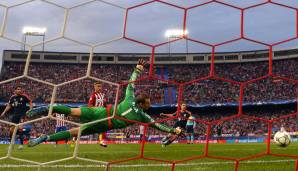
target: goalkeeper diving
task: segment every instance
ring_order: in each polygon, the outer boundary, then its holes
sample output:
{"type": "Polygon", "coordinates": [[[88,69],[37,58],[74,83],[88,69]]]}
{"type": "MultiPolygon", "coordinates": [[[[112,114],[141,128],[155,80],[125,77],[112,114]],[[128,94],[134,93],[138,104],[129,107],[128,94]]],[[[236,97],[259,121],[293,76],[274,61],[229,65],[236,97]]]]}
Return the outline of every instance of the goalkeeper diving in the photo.
{"type": "MultiPolygon", "coordinates": [[[[120,117],[124,119],[124,120],[113,118],[100,122],[88,125],[82,126],[81,135],[91,135],[91,134],[107,132],[108,130],[124,128],[135,123],[127,121],[128,120],[146,123],[153,123],[148,125],[161,131],[178,135],[182,134],[181,128],[172,128],[165,125],[159,123],[155,123],[155,120],[148,115],[144,110],[149,109],[151,105],[149,96],[145,94],[141,94],[135,97],[134,92],[134,82],[137,78],[139,74],[143,71],[146,63],[144,60],[140,59],[130,78],[129,82],[126,89],[125,98],[118,106],[117,104],[116,114],[118,118],[120,117]]],[[[88,107],[72,108],[62,105],[53,106],[53,113],[57,113],[64,114],[67,116],[79,117],[81,123],[85,123],[94,121],[106,118],[110,116],[115,111],[115,106],[110,105],[106,107],[88,107]]],[[[28,145],[30,148],[44,142],[53,142],[61,140],[70,139],[77,136],[79,131],[79,127],[49,135],[42,135],[37,138],[29,140],[28,145]]],[[[31,117],[49,113],[49,106],[45,106],[32,109],[27,112],[27,116],[31,117]]]]}

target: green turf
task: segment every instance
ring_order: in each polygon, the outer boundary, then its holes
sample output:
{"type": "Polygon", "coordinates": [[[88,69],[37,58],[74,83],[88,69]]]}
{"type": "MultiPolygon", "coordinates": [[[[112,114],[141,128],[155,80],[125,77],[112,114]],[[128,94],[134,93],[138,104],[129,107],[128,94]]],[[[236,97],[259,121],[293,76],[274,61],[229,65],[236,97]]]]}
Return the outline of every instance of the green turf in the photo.
{"type": "MultiPolygon", "coordinates": [[[[103,148],[96,145],[80,145],[78,156],[91,159],[98,161],[107,161],[119,160],[139,156],[141,146],[138,144],[110,144],[108,148],[103,148]]],[[[165,160],[179,160],[195,156],[203,155],[204,150],[204,144],[173,144],[163,149],[159,144],[146,144],[144,154],[147,157],[165,160]]],[[[11,155],[14,157],[41,162],[46,162],[68,157],[72,156],[74,149],[68,146],[60,145],[55,148],[54,145],[40,145],[34,148],[26,148],[21,151],[15,147],[11,155]]],[[[247,161],[240,162],[239,167],[239,171],[268,171],[283,171],[294,170],[295,166],[295,160],[291,158],[269,156],[265,156],[260,158],[254,159],[247,161]]],[[[213,156],[223,156],[236,158],[245,157],[263,152],[266,150],[266,144],[262,143],[240,143],[238,144],[209,144],[209,154],[213,156]]],[[[211,170],[226,171],[234,169],[234,161],[227,161],[209,158],[205,158],[188,161],[188,162],[176,165],[175,171],[186,171],[191,170],[195,171],[206,170],[211,170]]],[[[72,160],[59,162],[39,168],[40,171],[77,171],[81,170],[88,171],[93,171],[104,170],[105,165],[97,162],[83,161],[74,159],[72,160]]],[[[171,166],[160,162],[144,160],[141,159],[123,163],[111,165],[110,171],[158,171],[171,170],[171,166]]],[[[31,164],[28,166],[29,163],[6,159],[4,160],[0,160],[0,171],[25,171],[38,170],[38,166],[31,164]]],[[[278,147],[274,144],[272,144],[271,149],[272,152],[278,154],[285,154],[298,155],[298,143],[292,143],[289,147],[285,148],[278,147]]],[[[1,157],[5,155],[7,151],[8,145],[0,145],[0,151],[1,157]]]]}

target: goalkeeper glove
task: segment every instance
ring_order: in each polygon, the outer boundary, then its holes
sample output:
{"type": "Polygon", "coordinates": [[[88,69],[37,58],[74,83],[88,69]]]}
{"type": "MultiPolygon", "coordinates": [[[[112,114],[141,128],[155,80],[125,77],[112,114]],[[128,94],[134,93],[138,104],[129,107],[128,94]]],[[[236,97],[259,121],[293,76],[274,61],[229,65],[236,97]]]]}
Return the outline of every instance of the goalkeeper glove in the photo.
{"type": "Polygon", "coordinates": [[[144,70],[144,66],[145,66],[147,62],[143,59],[139,59],[138,63],[136,67],[137,70],[139,71],[143,71],[144,70]]]}

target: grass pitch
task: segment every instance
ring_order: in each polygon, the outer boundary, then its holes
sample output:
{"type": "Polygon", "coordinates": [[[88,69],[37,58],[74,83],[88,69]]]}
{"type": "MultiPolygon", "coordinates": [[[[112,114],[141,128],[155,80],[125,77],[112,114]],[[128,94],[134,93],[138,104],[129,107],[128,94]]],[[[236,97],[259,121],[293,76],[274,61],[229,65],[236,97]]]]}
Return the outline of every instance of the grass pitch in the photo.
{"type": "MultiPolygon", "coordinates": [[[[38,168],[38,165],[31,163],[17,161],[9,159],[0,160],[0,171],[38,171],[70,171],[101,171],[105,170],[105,165],[98,162],[91,162],[74,159],[50,164],[38,168]]],[[[110,144],[107,148],[103,148],[96,144],[79,145],[78,157],[86,158],[98,161],[104,161],[106,162],[136,157],[140,154],[141,144],[110,144]]],[[[204,144],[173,144],[163,149],[159,144],[145,144],[144,156],[150,158],[155,158],[165,160],[180,160],[195,156],[201,156],[204,152],[204,144]]],[[[33,148],[26,147],[22,150],[18,150],[16,145],[12,153],[13,157],[40,162],[47,162],[69,157],[73,155],[74,148],[72,148],[68,145],[59,145],[56,147],[53,145],[40,145],[33,148]]],[[[268,155],[255,159],[243,161],[239,162],[239,171],[294,171],[296,166],[295,163],[297,158],[281,157],[268,155]]],[[[235,158],[247,157],[251,155],[258,154],[266,151],[266,143],[241,143],[237,144],[209,144],[209,156],[219,156],[235,158]]],[[[234,170],[235,161],[231,161],[208,158],[204,158],[181,163],[176,165],[175,171],[230,171],[234,170]]],[[[171,164],[147,160],[140,159],[111,165],[109,171],[167,171],[171,170],[171,164]]],[[[286,154],[298,156],[298,143],[293,143],[289,146],[285,148],[278,147],[272,143],[271,146],[271,152],[277,154],[286,154]]],[[[6,156],[8,145],[0,145],[0,157],[6,156]]]]}

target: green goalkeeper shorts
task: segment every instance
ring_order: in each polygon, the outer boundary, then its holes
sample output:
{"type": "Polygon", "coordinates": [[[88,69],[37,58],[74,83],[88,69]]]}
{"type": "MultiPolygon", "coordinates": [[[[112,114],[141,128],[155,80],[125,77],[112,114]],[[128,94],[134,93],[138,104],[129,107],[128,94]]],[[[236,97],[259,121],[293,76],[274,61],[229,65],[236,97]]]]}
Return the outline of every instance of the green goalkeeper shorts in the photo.
{"type": "MultiPolygon", "coordinates": [[[[107,118],[107,115],[106,108],[102,107],[90,107],[92,108],[86,107],[81,107],[81,114],[80,119],[81,123],[85,123],[90,122],[101,119],[106,118],[107,118]]],[[[100,122],[85,126],[82,127],[82,131],[81,135],[90,135],[90,134],[106,132],[108,129],[108,121],[106,120],[100,122]]]]}

